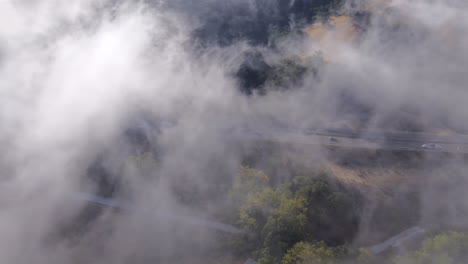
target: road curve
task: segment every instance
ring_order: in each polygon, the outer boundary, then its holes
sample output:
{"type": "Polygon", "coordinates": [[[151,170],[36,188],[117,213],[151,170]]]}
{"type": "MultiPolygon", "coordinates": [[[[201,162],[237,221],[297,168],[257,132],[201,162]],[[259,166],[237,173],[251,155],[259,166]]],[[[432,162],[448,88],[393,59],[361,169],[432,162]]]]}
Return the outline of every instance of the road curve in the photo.
{"type": "MultiPolygon", "coordinates": [[[[155,220],[160,219],[178,222],[179,223],[193,226],[198,227],[210,229],[227,233],[235,234],[243,232],[242,230],[234,226],[220,222],[202,218],[188,215],[184,215],[171,212],[167,212],[157,211],[150,215],[156,218],[155,220]]],[[[77,192],[71,195],[71,198],[75,200],[88,202],[104,206],[118,209],[122,209],[126,211],[136,211],[130,204],[111,198],[106,198],[87,193],[77,192]]],[[[143,212],[137,212],[140,213],[145,213],[143,212]]]]}
{"type": "Polygon", "coordinates": [[[423,234],[427,231],[425,229],[417,226],[410,228],[396,235],[381,243],[367,248],[372,254],[376,255],[381,253],[387,250],[392,248],[399,247],[402,243],[422,234],[423,234]]]}

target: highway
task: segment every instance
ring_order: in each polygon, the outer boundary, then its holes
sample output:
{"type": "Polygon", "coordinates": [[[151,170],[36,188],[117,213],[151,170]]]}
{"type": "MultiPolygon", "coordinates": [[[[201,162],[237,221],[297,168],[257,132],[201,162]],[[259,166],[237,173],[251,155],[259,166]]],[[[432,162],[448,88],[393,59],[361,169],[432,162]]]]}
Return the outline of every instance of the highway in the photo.
{"type": "MultiPolygon", "coordinates": [[[[426,133],[395,131],[371,130],[362,130],[343,128],[330,128],[318,127],[305,129],[279,121],[267,121],[260,119],[245,123],[233,122],[230,127],[222,129],[219,133],[231,139],[246,140],[275,141],[273,142],[310,144],[341,147],[375,149],[402,150],[428,152],[434,152],[468,154],[468,135],[441,135],[426,133]],[[441,147],[441,149],[425,149],[421,146],[428,143],[434,143],[441,147]],[[330,141],[330,137],[337,138],[336,142],[330,141]]],[[[162,130],[176,126],[178,122],[166,121],[157,121],[151,122],[147,121],[150,129],[162,130]]],[[[135,125],[136,130],[142,127],[135,125]]]]}
{"type": "Polygon", "coordinates": [[[359,133],[355,131],[350,131],[346,130],[340,131],[319,131],[308,131],[304,132],[294,131],[281,132],[259,131],[245,135],[246,139],[270,141],[284,143],[311,144],[329,146],[353,148],[400,150],[427,152],[434,152],[451,153],[468,154],[468,136],[443,136],[426,134],[397,132],[382,134],[359,133]],[[427,143],[434,143],[441,147],[440,149],[426,149],[421,146],[427,143]],[[333,138],[336,140],[329,140],[333,138]]]}

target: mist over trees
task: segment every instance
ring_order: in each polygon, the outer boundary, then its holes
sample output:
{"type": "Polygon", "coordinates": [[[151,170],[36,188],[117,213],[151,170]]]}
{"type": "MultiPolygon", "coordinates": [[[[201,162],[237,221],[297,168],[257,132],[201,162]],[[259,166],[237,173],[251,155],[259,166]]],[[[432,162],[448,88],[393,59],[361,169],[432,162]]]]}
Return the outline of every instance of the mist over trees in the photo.
{"type": "Polygon", "coordinates": [[[201,14],[208,16],[207,18],[195,32],[194,37],[206,45],[212,43],[222,45],[230,45],[237,41],[246,41],[250,44],[255,45],[268,45],[278,34],[282,34],[293,31],[321,17],[325,17],[337,11],[343,2],[342,0],[274,0],[270,1],[264,0],[248,0],[234,1],[231,0],[222,2],[213,2],[208,5],[210,9],[201,14]]]}
{"type": "Polygon", "coordinates": [[[360,201],[357,192],[344,190],[342,186],[334,186],[324,172],[310,172],[316,175],[296,176],[290,181],[276,187],[272,186],[267,175],[262,172],[246,167],[242,167],[237,182],[231,194],[236,197],[233,210],[240,212],[238,222],[248,235],[245,241],[236,241],[240,251],[247,251],[256,256],[260,263],[279,263],[285,254],[298,243],[305,241],[313,243],[323,243],[338,246],[351,241],[358,229],[360,206],[360,201]]]}
{"type": "Polygon", "coordinates": [[[413,263],[417,264],[422,263],[434,264],[445,263],[462,263],[466,261],[467,255],[466,249],[468,246],[468,236],[466,233],[454,232],[452,231],[434,235],[425,239],[421,244],[419,248],[402,256],[397,257],[394,262],[396,264],[413,263]]]}
{"type": "MultiPolygon", "coordinates": [[[[250,258],[261,264],[338,263],[391,263],[398,264],[439,263],[465,263],[467,246],[468,188],[466,157],[467,118],[468,4],[462,0],[415,0],[411,1],[349,0],[130,0],[28,1],[0,0],[0,145],[0,263],[66,264],[71,263],[121,264],[176,263],[238,263],[250,258]],[[425,138],[457,138],[454,151],[418,151],[425,138]],[[425,231],[388,248],[382,253],[373,253],[372,248],[413,227],[425,231]],[[397,150],[381,147],[397,134],[416,139],[412,148],[397,150]],[[349,135],[343,139],[332,138],[330,131],[349,135]],[[323,133],[320,140],[309,140],[317,130],[323,133]]],[[[413,140],[400,140],[400,147],[413,140]]]]}

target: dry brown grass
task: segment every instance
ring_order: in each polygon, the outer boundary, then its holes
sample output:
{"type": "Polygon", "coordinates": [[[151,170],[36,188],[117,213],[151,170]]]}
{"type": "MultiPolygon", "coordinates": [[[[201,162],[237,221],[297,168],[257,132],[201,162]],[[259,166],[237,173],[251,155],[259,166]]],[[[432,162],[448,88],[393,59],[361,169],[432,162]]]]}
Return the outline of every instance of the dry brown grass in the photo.
{"type": "Polygon", "coordinates": [[[336,164],[330,163],[328,167],[335,177],[342,182],[356,185],[360,185],[378,189],[382,191],[391,190],[397,186],[406,182],[411,182],[420,177],[421,173],[414,169],[391,168],[379,167],[349,167],[341,166],[336,164]]]}
{"type": "Polygon", "coordinates": [[[325,24],[321,22],[317,22],[310,26],[305,28],[304,31],[310,36],[319,41],[323,41],[329,39],[332,41],[347,41],[352,39],[356,36],[358,32],[353,25],[352,19],[348,16],[341,15],[343,16],[335,16],[331,17],[329,24],[325,24]]]}

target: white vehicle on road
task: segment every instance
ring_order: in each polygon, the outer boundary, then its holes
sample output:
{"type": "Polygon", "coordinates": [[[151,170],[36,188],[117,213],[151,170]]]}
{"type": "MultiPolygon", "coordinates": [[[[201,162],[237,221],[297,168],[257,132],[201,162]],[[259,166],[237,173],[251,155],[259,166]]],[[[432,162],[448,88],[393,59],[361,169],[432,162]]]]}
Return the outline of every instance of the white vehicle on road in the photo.
{"type": "Polygon", "coordinates": [[[425,143],[427,144],[423,144],[421,147],[428,150],[441,150],[442,148],[441,146],[434,143],[425,143]]]}

